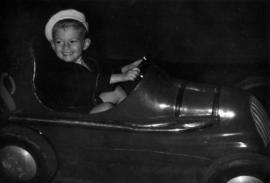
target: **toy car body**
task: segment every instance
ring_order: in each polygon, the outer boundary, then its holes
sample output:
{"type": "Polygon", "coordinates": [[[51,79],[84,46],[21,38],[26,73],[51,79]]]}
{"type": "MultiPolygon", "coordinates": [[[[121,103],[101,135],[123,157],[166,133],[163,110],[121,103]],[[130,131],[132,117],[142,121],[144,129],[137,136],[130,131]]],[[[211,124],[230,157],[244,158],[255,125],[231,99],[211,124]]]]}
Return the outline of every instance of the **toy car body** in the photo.
{"type": "Polygon", "coordinates": [[[55,181],[61,177],[68,177],[76,179],[106,181],[116,180],[120,182],[233,182],[242,182],[238,180],[265,182],[269,180],[270,163],[267,154],[270,138],[269,118],[256,98],[243,91],[230,88],[184,81],[171,77],[155,65],[151,65],[147,70],[143,78],[123,102],[109,111],[95,114],[86,114],[67,112],[59,112],[45,106],[37,95],[34,83],[36,66],[34,62],[30,61],[23,66],[19,65],[13,70],[11,69],[1,73],[1,91],[0,162],[1,179],[7,182],[22,182],[26,183],[55,181]]]}

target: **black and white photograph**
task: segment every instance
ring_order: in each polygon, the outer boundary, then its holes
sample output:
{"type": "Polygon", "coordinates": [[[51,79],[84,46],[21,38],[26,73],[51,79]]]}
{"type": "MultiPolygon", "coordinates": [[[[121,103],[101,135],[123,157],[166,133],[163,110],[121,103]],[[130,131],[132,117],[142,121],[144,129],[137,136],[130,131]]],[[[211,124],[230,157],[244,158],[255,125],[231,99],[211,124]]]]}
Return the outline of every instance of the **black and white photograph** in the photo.
{"type": "Polygon", "coordinates": [[[0,40],[3,45],[0,48],[0,183],[270,183],[270,0],[1,0],[0,5],[0,40]]]}

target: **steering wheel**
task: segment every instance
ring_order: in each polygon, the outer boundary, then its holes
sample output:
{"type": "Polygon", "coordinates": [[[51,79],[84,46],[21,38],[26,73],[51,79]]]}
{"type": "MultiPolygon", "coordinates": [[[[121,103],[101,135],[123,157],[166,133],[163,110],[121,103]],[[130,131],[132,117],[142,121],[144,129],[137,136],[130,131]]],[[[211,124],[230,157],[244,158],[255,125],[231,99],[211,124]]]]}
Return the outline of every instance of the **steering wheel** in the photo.
{"type": "Polygon", "coordinates": [[[149,56],[144,56],[142,57],[142,61],[138,66],[139,70],[140,68],[140,73],[136,80],[134,81],[136,82],[140,81],[144,76],[144,75],[146,72],[146,71],[150,64],[150,61],[149,56]]]}
{"type": "Polygon", "coordinates": [[[146,73],[147,69],[151,63],[148,57],[149,56],[143,56],[142,58],[142,62],[137,66],[140,70],[140,73],[138,77],[133,81],[129,81],[122,83],[121,84],[122,88],[123,87],[127,94],[129,94],[137,85],[143,78],[145,73],[146,73]]]}

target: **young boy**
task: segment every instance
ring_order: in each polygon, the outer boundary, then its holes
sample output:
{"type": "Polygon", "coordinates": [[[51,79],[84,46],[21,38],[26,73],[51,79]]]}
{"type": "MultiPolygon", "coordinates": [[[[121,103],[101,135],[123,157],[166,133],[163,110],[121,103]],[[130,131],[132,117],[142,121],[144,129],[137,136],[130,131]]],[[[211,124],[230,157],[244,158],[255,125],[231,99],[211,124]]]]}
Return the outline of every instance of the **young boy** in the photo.
{"type": "MultiPolygon", "coordinates": [[[[89,96],[85,96],[85,99],[89,101],[91,108],[90,113],[101,112],[110,109],[114,105],[120,103],[126,96],[125,91],[119,86],[112,89],[114,90],[109,91],[105,88],[112,88],[111,85],[116,83],[128,81],[132,81],[136,79],[140,72],[139,68],[137,66],[140,64],[141,60],[136,61],[132,63],[121,68],[121,73],[100,73],[94,66],[93,60],[88,60],[83,56],[83,52],[88,49],[92,41],[86,36],[88,31],[88,24],[83,13],[73,9],[68,9],[60,11],[52,16],[47,23],[45,27],[45,35],[57,57],[61,60],[67,63],[74,63],[79,65],[83,67],[89,71],[89,75],[86,77],[93,77],[88,81],[96,81],[91,83],[87,83],[86,85],[91,85],[90,89],[95,91],[89,91],[89,96]],[[94,98],[90,95],[95,95],[94,98]]],[[[62,82],[72,82],[74,83],[82,81],[74,79],[67,81],[62,82]]],[[[79,91],[84,89],[84,87],[76,89],[79,91]]],[[[78,101],[76,105],[80,105],[78,101]]]]}

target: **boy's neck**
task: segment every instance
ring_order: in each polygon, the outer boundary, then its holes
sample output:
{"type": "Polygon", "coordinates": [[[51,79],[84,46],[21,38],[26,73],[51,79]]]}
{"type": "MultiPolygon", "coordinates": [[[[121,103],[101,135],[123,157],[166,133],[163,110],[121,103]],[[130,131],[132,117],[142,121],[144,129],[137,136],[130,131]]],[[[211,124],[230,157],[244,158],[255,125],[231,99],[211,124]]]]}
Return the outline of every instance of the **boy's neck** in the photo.
{"type": "Polygon", "coordinates": [[[89,70],[89,68],[82,58],[81,56],[80,58],[75,61],[75,63],[76,63],[83,66],[89,70]]]}

